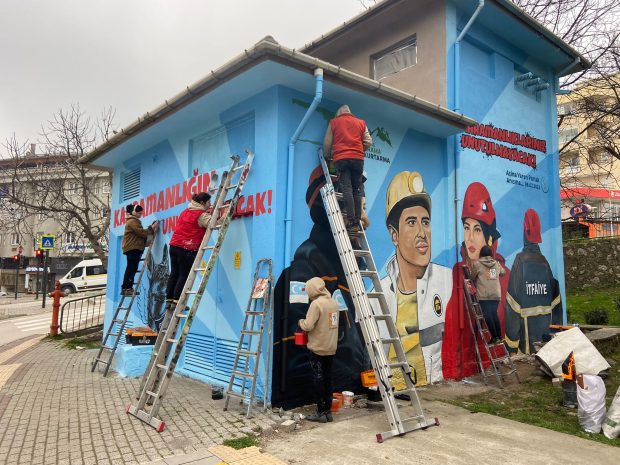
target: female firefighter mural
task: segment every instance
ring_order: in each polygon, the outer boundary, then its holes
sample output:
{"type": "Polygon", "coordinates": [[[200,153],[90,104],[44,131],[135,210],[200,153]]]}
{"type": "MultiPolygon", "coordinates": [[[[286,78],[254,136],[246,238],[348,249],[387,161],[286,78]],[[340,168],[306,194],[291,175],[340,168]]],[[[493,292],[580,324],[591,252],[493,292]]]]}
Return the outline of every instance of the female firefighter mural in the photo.
{"type": "MultiPolygon", "coordinates": [[[[490,246],[497,261],[505,269],[505,274],[500,278],[501,292],[501,298],[498,308],[498,314],[502,335],[504,334],[506,292],[510,276],[510,270],[506,267],[504,258],[497,252],[498,240],[501,236],[496,225],[496,214],[487,188],[479,182],[474,182],[468,186],[464,196],[461,218],[463,225],[464,241],[461,246],[461,254],[462,260],[454,266],[452,272],[453,288],[446,312],[442,352],[443,374],[446,379],[459,379],[475,374],[478,370],[475,357],[474,340],[467,318],[463,297],[463,281],[462,266],[466,265],[471,268],[471,264],[479,259],[482,247],[486,245],[490,246]]],[[[481,350],[485,367],[489,362],[483,349],[481,350]]]]}

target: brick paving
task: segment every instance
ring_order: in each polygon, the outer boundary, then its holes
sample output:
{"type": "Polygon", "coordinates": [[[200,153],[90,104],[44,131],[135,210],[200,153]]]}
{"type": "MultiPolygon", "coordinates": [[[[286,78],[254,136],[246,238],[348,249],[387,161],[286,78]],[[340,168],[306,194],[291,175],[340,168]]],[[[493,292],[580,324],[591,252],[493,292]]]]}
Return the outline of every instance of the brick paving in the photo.
{"type": "Polygon", "coordinates": [[[166,423],[166,429],[160,433],[125,413],[126,405],[133,400],[139,386],[139,379],[120,378],[111,372],[106,379],[99,373],[90,371],[97,350],[80,351],[67,349],[59,342],[44,340],[35,345],[21,343],[0,350],[13,349],[10,357],[0,354],[6,374],[11,369],[11,374],[0,389],[0,463],[13,465],[28,464],[132,464],[152,462],[180,454],[193,454],[221,443],[225,439],[242,436],[254,431],[273,428],[274,423],[270,414],[265,415],[257,408],[255,418],[247,419],[240,410],[223,411],[223,400],[215,401],[211,399],[209,385],[187,378],[174,376],[159,414],[166,423]],[[17,354],[15,349],[21,345],[26,349],[17,354]],[[19,367],[6,368],[17,363],[19,367]]]}

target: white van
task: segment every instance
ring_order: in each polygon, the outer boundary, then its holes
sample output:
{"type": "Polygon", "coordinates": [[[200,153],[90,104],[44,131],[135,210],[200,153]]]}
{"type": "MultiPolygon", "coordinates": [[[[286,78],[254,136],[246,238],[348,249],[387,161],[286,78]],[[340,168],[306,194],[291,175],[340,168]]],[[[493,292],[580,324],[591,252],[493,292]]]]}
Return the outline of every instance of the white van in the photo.
{"type": "Polygon", "coordinates": [[[106,287],[107,279],[107,275],[106,271],[103,267],[100,259],[91,259],[81,261],[73,268],[60,280],[61,290],[67,295],[81,291],[96,289],[102,289],[106,287]]]}

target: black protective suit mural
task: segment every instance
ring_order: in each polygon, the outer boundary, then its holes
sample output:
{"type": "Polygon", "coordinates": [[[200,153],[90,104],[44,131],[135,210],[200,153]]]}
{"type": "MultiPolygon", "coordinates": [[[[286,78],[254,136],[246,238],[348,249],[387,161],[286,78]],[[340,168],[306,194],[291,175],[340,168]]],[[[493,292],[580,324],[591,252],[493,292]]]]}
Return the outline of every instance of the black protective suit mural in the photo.
{"type": "Polygon", "coordinates": [[[297,249],[290,267],[285,269],[277,280],[274,296],[274,342],[272,388],[272,405],[289,408],[314,402],[312,375],[306,347],[296,346],[294,342],[294,333],[297,329],[299,319],[306,317],[308,303],[290,303],[290,283],[295,281],[304,283],[312,277],[319,277],[324,280],[327,288],[332,294],[339,288],[347,305],[347,311],[340,314],[338,347],[333,366],[333,379],[335,391],[349,390],[357,391],[361,389],[360,373],[371,366],[363,342],[359,327],[355,322],[354,308],[324,208],[319,189],[326,184],[321,168],[317,167],[310,176],[306,199],[314,225],[308,238],[297,249]]]}
{"type": "Polygon", "coordinates": [[[169,262],[168,245],[164,244],[160,262],[156,263],[153,252],[150,254],[148,259],[145,264],[146,268],[146,276],[143,277],[141,288],[141,293],[146,294],[146,298],[139,307],[139,315],[142,322],[153,330],[158,332],[165,314],[166,294],[166,287],[169,275],[169,262]]]}

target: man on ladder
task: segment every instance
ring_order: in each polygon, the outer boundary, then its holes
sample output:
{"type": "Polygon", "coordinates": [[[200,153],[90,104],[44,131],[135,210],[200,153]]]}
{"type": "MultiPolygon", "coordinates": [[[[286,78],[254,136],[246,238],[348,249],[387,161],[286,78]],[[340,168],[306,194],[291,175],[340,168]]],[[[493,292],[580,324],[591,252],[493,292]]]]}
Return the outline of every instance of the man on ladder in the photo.
{"type": "Polygon", "coordinates": [[[324,155],[327,160],[333,160],[339,177],[340,190],[344,197],[347,231],[358,231],[362,213],[362,180],[364,168],[364,153],[372,144],[372,138],[364,121],[354,116],[347,105],[342,105],[338,110],[335,118],[330,121],[327,128],[323,144],[324,155]]]}

